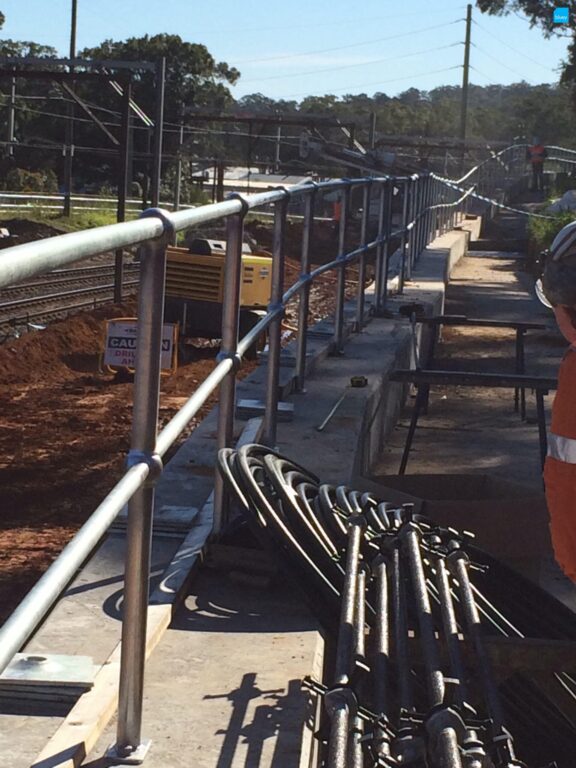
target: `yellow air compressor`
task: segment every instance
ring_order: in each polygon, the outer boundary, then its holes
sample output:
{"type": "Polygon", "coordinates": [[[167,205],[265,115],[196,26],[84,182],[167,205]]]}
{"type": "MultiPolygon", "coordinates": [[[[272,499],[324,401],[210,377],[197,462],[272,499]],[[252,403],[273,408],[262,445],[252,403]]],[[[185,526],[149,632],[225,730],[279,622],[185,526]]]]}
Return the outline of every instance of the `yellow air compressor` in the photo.
{"type": "MultiPolygon", "coordinates": [[[[178,323],[179,328],[180,348],[185,349],[185,340],[191,338],[217,338],[221,336],[222,307],[224,288],[224,272],[226,241],[198,238],[191,241],[189,247],[168,247],[167,254],[164,322],[178,323]]],[[[268,252],[253,253],[248,245],[244,244],[242,253],[240,329],[241,338],[259,321],[270,300],[271,288],[272,258],[268,252]]],[[[255,357],[257,349],[253,349],[250,356],[255,357]]]]}

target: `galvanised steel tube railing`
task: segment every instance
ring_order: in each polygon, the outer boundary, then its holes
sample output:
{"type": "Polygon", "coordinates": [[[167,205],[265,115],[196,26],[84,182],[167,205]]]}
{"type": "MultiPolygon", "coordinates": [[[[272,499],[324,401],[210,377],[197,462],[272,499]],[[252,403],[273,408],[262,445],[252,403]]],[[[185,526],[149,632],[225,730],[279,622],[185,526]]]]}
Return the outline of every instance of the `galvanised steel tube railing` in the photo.
{"type": "Polygon", "coordinates": [[[130,468],[66,546],[61,553],[0,628],[0,669],[4,670],[14,656],[27,641],[65,589],[83,562],[87,559],[97,543],[107,531],[127,502],[147,478],[149,471],[149,465],[142,463],[130,468]]]}
{"type": "MultiPolygon", "coordinates": [[[[149,584],[155,485],[162,472],[162,462],[156,451],[157,429],[159,408],[162,334],[164,311],[164,289],[167,245],[173,241],[174,231],[170,221],[164,216],[162,220],[164,227],[163,237],[145,244],[140,250],[141,272],[138,312],[138,354],[134,390],[134,403],[131,447],[128,457],[128,465],[146,464],[151,468],[147,480],[128,502],[127,544],[124,589],[117,739],[114,752],[119,758],[132,757],[135,752],[145,749],[141,737],[141,731],[149,584]]],[[[158,216],[158,212],[153,210],[146,215],[158,216]]]]}
{"type": "Polygon", "coordinates": [[[285,250],[285,232],[288,203],[288,193],[284,190],[285,196],[275,203],[272,278],[271,294],[269,310],[274,313],[274,317],[269,327],[266,402],[262,439],[264,444],[274,447],[276,440],[279,373],[279,368],[281,348],[281,321],[284,311],[283,293],[285,250]]]}
{"type": "Polygon", "coordinates": [[[371,189],[371,182],[369,179],[363,190],[363,204],[360,239],[360,246],[362,252],[359,258],[359,265],[357,291],[356,312],[354,330],[359,333],[363,327],[364,321],[365,292],[366,270],[366,251],[370,211],[371,189]]]}
{"type": "Polygon", "coordinates": [[[380,191],[378,207],[378,213],[377,238],[378,244],[376,248],[375,259],[375,266],[374,311],[376,316],[380,315],[386,300],[387,267],[388,263],[388,253],[384,253],[384,245],[383,240],[386,223],[391,217],[391,210],[386,207],[391,195],[391,186],[390,181],[380,185],[380,191]]]}
{"type": "MultiPolygon", "coordinates": [[[[244,233],[244,216],[248,209],[245,204],[241,213],[228,217],[226,233],[226,250],[224,270],[227,277],[224,286],[222,313],[222,336],[221,349],[218,357],[219,361],[230,359],[233,365],[220,386],[217,438],[219,451],[232,445],[234,422],[236,371],[240,364],[240,359],[237,355],[241,283],[242,277],[242,249],[244,233]]],[[[216,474],[214,492],[214,528],[220,531],[227,506],[223,483],[219,475],[216,474]]]]}
{"type": "Polygon", "coordinates": [[[341,352],[343,347],[344,312],[345,294],[346,265],[345,254],[346,232],[349,209],[350,193],[350,183],[349,181],[342,191],[341,214],[338,236],[338,251],[339,267],[337,277],[338,282],[337,286],[336,305],[334,323],[334,347],[336,352],[341,352]]]}
{"type": "MultiPolygon", "coordinates": [[[[307,334],[310,288],[310,279],[305,279],[301,286],[299,294],[298,327],[296,362],[295,391],[300,392],[304,391],[307,342],[307,334]]],[[[312,192],[306,197],[302,239],[300,269],[300,278],[308,277],[310,266],[310,246],[312,237],[314,217],[314,209],[316,197],[315,184],[312,192]]]]}
{"type": "MultiPolygon", "coordinates": [[[[342,349],[346,266],[375,249],[380,280],[379,296],[386,296],[389,243],[399,239],[404,266],[409,235],[415,258],[436,230],[445,231],[446,221],[428,231],[422,222],[460,205],[468,193],[458,200],[430,205],[440,195],[455,194],[454,182],[428,176],[399,179],[385,177],[367,180],[347,180],[281,189],[174,213],[151,209],[138,220],[22,245],[4,251],[0,263],[0,288],[104,252],[137,245],[142,246],[142,272],[133,436],[129,460],[130,468],[0,631],[0,672],[17,650],[22,647],[125,504],[129,504],[129,514],[119,724],[115,755],[120,759],[134,758],[141,748],[141,724],[149,560],[154,483],[161,471],[161,459],[220,383],[228,379],[221,404],[222,414],[219,426],[219,445],[229,444],[234,403],[233,380],[235,364],[265,329],[271,326],[269,363],[266,426],[269,441],[275,441],[281,321],[285,305],[297,292],[306,297],[312,280],[327,271],[337,269],[339,278],[335,319],[335,347],[342,349]],[[273,300],[266,316],[237,344],[237,286],[230,276],[238,270],[226,269],[230,307],[224,325],[224,353],[217,365],[173,419],[156,435],[165,248],[176,232],[221,218],[230,218],[230,264],[239,259],[238,248],[241,238],[238,222],[248,210],[274,204],[276,211],[274,256],[275,268],[273,300]],[[337,258],[329,263],[308,271],[315,193],[341,189],[343,198],[337,258]],[[374,241],[367,242],[368,217],[362,219],[361,247],[346,253],[348,203],[352,186],[362,186],[381,185],[381,199],[387,198],[384,219],[379,215],[378,234],[374,241]],[[307,201],[300,280],[283,293],[282,281],[283,237],[288,199],[304,195],[307,201]],[[391,214],[392,198],[395,183],[404,186],[402,226],[392,233],[391,214]],[[420,201],[413,207],[414,217],[409,216],[410,187],[420,188],[420,201]],[[430,197],[425,191],[433,187],[430,197]]],[[[308,322],[305,301],[300,302],[299,335],[305,338],[308,322]]],[[[300,344],[299,387],[305,383],[305,341],[300,344]]],[[[216,532],[225,520],[216,518],[216,532]]],[[[365,194],[365,210],[371,197],[365,194]]]]}

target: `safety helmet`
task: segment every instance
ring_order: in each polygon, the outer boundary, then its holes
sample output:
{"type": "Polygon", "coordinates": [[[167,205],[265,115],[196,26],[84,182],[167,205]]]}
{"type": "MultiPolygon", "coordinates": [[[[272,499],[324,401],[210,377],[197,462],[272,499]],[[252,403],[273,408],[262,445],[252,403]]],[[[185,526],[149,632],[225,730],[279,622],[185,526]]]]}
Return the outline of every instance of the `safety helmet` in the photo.
{"type": "Polygon", "coordinates": [[[542,276],[542,288],[545,295],[552,305],[576,306],[576,220],[564,227],[556,236],[550,248],[550,254],[546,262],[542,276]]]}
{"type": "Polygon", "coordinates": [[[550,248],[550,256],[554,261],[558,261],[570,255],[576,254],[576,220],[563,227],[554,239],[550,248]]]}

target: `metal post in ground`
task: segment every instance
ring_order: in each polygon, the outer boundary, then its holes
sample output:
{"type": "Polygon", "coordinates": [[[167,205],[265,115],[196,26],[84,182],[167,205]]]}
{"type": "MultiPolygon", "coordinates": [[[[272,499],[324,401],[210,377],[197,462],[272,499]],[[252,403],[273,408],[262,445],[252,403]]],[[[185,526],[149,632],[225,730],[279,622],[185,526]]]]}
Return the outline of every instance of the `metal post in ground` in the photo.
{"type": "MultiPolygon", "coordinates": [[[[355,332],[360,332],[364,323],[365,290],[366,274],[366,252],[363,252],[359,258],[358,271],[358,284],[357,293],[356,314],[354,328],[355,332]]],[[[360,247],[364,248],[367,244],[368,240],[368,230],[370,210],[371,191],[372,179],[366,181],[363,191],[363,205],[360,240],[360,247]]]]}
{"type": "Polygon", "coordinates": [[[122,613],[122,633],[117,741],[110,753],[115,759],[131,762],[143,760],[149,745],[141,736],[144,673],[146,650],[146,639],[154,494],[154,487],[162,469],[161,458],[155,453],[159,402],[166,249],[173,236],[173,229],[167,214],[158,210],[149,210],[142,216],[158,216],[163,219],[165,230],[161,239],[147,243],[140,248],[140,278],[137,347],[132,436],[128,464],[132,465],[144,462],[149,464],[150,472],[146,484],[135,493],[128,505],[127,543],[124,594],[122,613]]]}
{"type": "Polygon", "coordinates": [[[6,136],[7,138],[7,144],[5,150],[7,157],[14,157],[15,125],[16,93],[16,77],[11,77],[11,83],[8,109],[7,132],[6,136]]]}
{"type": "MultiPolygon", "coordinates": [[[[303,392],[305,383],[308,322],[310,283],[306,282],[301,289],[299,297],[298,320],[298,332],[296,358],[295,392],[303,392]]],[[[316,191],[314,187],[306,197],[305,204],[300,269],[301,276],[308,275],[310,270],[310,246],[313,228],[316,191]]]]}
{"type": "Polygon", "coordinates": [[[166,69],[166,59],[162,58],[156,65],[155,83],[156,91],[156,102],[154,132],[154,145],[152,169],[151,190],[151,198],[152,206],[159,206],[161,180],[164,108],[165,77],[166,69]]]}
{"type": "MultiPolygon", "coordinates": [[[[344,322],[345,289],[346,273],[346,265],[344,260],[338,270],[338,275],[334,329],[333,350],[335,354],[340,354],[343,350],[344,322]]],[[[342,189],[341,214],[338,236],[338,258],[343,260],[345,256],[346,242],[346,231],[350,193],[350,187],[345,185],[342,189]]]]}
{"type": "MultiPolygon", "coordinates": [[[[220,385],[217,440],[218,450],[232,446],[234,423],[236,373],[240,363],[237,354],[239,323],[242,259],[243,227],[244,217],[248,209],[246,205],[241,212],[228,217],[226,227],[226,250],[224,270],[224,285],[222,311],[222,341],[218,361],[231,358],[235,364],[220,385]]],[[[220,473],[216,472],[214,491],[214,512],[213,535],[220,535],[227,521],[228,503],[226,491],[220,473]]]]}
{"type": "Polygon", "coordinates": [[[264,444],[273,447],[276,443],[279,372],[281,345],[282,304],[285,254],[284,253],[284,241],[289,194],[286,192],[285,196],[274,204],[274,227],[273,250],[272,281],[270,305],[268,309],[277,313],[269,328],[268,356],[267,369],[267,386],[262,440],[264,444]]]}
{"type": "Polygon", "coordinates": [[[174,193],[173,210],[178,211],[180,207],[181,189],[182,167],[182,163],[184,140],[184,122],[181,118],[179,132],[179,142],[177,154],[176,172],[174,193]]]}
{"type": "MultiPolygon", "coordinates": [[[[130,112],[131,90],[131,81],[129,77],[124,86],[122,101],[122,117],[120,151],[120,171],[118,179],[117,214],[117,222],[125,222],[126,214],[126,203],[128,194],[129,178],[129,166],[130,154],[129,150],[130,134],[130,112]]],[[[118,248],[115,252],[114,293],[114,301],[119,304],[122,300],[123,276],[123,250],[118,248]]]]}

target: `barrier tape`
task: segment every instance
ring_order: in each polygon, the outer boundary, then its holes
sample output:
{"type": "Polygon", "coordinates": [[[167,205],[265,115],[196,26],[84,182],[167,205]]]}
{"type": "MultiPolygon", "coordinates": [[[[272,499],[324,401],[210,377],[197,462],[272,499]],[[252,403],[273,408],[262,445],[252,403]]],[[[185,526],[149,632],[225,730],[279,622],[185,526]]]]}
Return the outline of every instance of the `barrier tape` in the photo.
{"type": "MultiPolygon", "coordinates": [[[[475,192],[470,192],[469,195],[477,199],[495,206],[504,210],[531,217],[552,220],[556,217],[551,215],[541,214],[518,209],[479,194],[475,192]]],[[[439,177],[436,177],[449,187],[460,192],[465,192],[468,190],[464,190],[457,185],[439,177]]]]}

